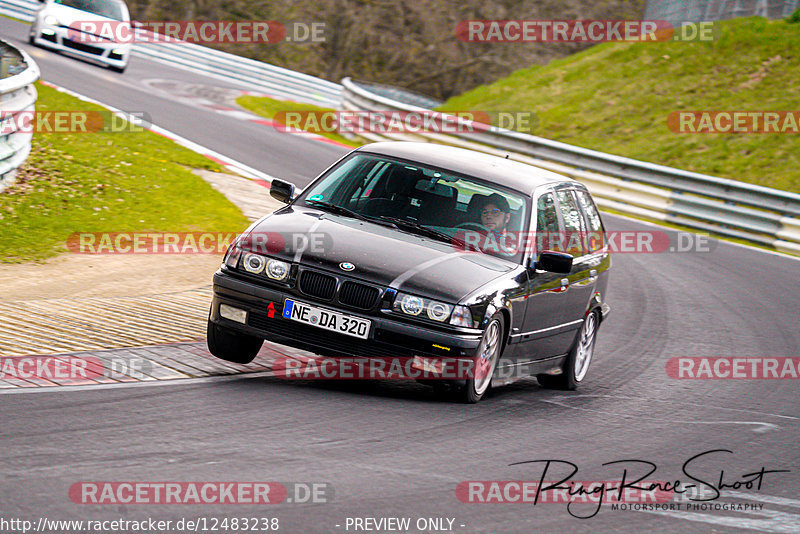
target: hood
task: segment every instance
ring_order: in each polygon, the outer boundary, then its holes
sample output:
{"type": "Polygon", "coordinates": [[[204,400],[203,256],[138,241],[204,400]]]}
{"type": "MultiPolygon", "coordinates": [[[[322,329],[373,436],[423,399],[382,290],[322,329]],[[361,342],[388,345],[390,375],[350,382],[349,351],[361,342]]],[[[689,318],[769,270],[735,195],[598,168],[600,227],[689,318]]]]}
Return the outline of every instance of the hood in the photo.
{"type": "Polygon", "coordinates": [[[243,248],[351,278],[455,304],[473,291],[517,267],[515,263],[481,253],[459,251],[451,244],[397,230],[393,228],[300,206],[294,206],[280,210],[256,223],[242,242],[243,248]],[[343,262],[355,265],[354,271],[346,272],[339,267],[343,262]],[[303,250],[304,240],[309,245],[303,250]]]}

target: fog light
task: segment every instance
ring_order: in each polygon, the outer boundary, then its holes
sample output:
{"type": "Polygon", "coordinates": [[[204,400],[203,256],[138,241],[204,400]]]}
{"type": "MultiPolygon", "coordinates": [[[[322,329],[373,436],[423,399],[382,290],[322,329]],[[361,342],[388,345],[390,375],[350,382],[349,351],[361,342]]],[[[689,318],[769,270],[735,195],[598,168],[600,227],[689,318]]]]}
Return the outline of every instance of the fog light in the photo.
{"type": "Polygon", "coordinates": [[[246,324],[247,312],[243,310],[230,306],[221,303],[219,310],[220,316],[229,320],[243,324],[246,324]]]}

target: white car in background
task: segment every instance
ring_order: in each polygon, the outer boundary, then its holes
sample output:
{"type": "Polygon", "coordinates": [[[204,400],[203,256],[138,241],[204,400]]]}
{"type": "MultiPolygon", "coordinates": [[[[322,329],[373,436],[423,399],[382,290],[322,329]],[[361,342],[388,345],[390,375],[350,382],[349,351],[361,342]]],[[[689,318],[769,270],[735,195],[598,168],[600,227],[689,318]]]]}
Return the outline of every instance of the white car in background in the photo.
{"type": "Polygon", "coordinates": [[[130,34],[130,14],[127,6],[123,0],[40,0],[44,5],[37,13],[30,30],[29,43],[66,53],[94,62],[104,64],[113,70],[123,73],[128,64],[131,47],[131,43],[121,43],[110,36],[120,34],[130,34]],[[116,32],[105,35],[77,31],[82,22],[94,23],[98,29],[101,23],[110,23],[112,28],[118,29],[120,23],[127,25],[126,32],[116,32]]]}

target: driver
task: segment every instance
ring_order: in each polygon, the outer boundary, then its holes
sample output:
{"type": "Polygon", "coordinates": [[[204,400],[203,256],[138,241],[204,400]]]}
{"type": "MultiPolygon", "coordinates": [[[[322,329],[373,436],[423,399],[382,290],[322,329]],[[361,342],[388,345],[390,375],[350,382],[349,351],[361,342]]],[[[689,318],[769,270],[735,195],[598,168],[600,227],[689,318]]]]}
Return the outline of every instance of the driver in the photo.
{"type": "Polygon", "coordinates": [[[506,231],[507,226],[511,216],[509,203],[504,197],[496,193],[492,193],[487,199],[481,212],[481,223],[498,237],[502,236],[506,231]]]}

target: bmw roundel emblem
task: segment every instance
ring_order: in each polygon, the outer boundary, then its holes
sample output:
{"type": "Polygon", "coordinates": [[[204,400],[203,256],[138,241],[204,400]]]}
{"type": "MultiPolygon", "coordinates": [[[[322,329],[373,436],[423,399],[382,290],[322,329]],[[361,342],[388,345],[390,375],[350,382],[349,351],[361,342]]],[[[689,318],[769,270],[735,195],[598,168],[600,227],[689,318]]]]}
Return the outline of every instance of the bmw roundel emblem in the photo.
{"type": "Polygon", "coordinates": [[[339,265],[340,268],[345,271],[349,272],[355,270],[355,265],[351,263],[348,262],[344,262],[339,265]]]}

